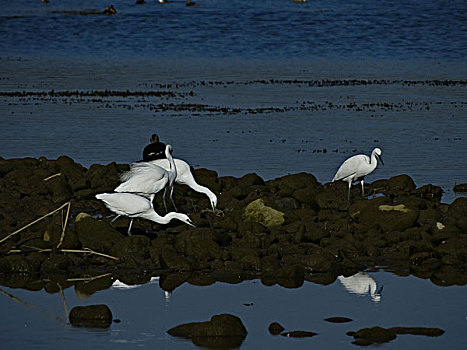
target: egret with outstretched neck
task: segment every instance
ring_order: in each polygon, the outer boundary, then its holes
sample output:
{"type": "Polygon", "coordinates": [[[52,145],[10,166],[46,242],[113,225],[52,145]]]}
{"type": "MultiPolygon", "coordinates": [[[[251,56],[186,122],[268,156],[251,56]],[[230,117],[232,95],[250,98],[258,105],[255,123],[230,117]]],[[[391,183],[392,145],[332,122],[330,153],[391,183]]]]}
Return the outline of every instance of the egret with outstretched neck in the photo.
{"type": "Polygon", "coordinates": [[[170,212],[163,216],[161,216],[155,212],[152,202],[141,196],[131,193],[115,193],[105,193],[97,194],[95,197],[103,202],[108,209],[117,214],[117,217],[110,222],[113,223],[118,217],[123,216],[130,218],[130,223],[128,229],[128,235],[131,235],[131,229],[134,218],[142,218],[161,224],[168,224],[171,220],[175,219],[194,227],[194,225],[188,216],[185,214],[174,212],[170,212]]]}
{"type": "MultiPolygon", "coordinates": [[[[177,171],[175,183],[180,184],[186,185],[195,191],[204,194],[209,198],[212,209],[216,209],[218,199],[216,195],[208,188],[197,183],[194,178],[189,165],[184,161],[180,159],[174,159],[175,164],[177,171]]],[[[170,163],[168,159],[158,159],[148,162],[154,165],[156,165],[168,170],[170,169],[170,163]]],[[[134,164],[139,164],[138,162],[134,164]]]]}
{"type": "Polygon", "coordinates": [[[167,207],[165,199],[167,191],[169,191],[169,195],[176,212],[178,211],[172,197],[175,180],[177,176],[177,169],[172,154],[172,146],[167,144],[165,152],[169,166],[167,170],[150,162],[141,162],[132,164],[129,171],[125,172],[121,177],[122,183],[115,188],[115,192],[128,193],[133,193],[148,198],[152,203],[156,194],[162,190],[164,190],[163,195],[163,204],[167,213],[167,207]]]}
{"type": "Polygon", "coordinates": [[[332,181],[333,182],[341,180],[348,182],[348,199],[350,202],[350,191],[352,183],[360,180],[362,188],[362,197],[364,194],[364,177],[371,173],[375,170],[379,159],[384,166],[381,156],[382,151],[378,148],[374,148],[372,152],[370,158],[366,155],[361,154],[353,156],[344,161],[338,170],[332,181]]]}

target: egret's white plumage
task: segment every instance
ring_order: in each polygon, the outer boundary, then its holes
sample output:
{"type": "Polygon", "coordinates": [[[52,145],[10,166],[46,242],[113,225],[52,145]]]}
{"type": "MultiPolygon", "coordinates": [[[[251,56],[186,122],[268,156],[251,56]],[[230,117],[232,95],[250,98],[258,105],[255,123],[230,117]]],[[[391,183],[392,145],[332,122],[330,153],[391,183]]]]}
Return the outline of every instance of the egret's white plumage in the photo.
{"type": "MultiPolygon", "coordinates": [[[[213,210],[216,208],[218,199],[216,195],[208,188],[197,183],[194,178],[189,165],[184,161],[180,159],[174,159],[175,164],[177,172],[176,175],[175,182],[179,184],[183,184],[188,186],[197,192],[205,194],[209,199],[213,210]]],[[[148,162],[149,163],[161,167],[167,170],[171,169],[170,168],[170,163],[168,159],[159,159],[148,162]]]]}
{"type": "Polygon", "coordinates": [[[350,197],[350,189],[353,182],[360,180],[362,188],[362,197],[364,194],[364,177],[372,172],[376,169],[378,160],[379,159],[384,166],[381,156],[381,151],[379,148],[375,148],[372,152],[370,157],[362,154],[353,156],[344,161],[338,170],[332,181],[333,182],[341,180],[348,182],[349,192],[349,199],[350,197]]]}
{"type": "Polygon", "coordinates": [[[174,161],[172,157],[172,146],[167,144],[165,153],[167,158],[168,165],[167,170],[150,162],[145,162],[133,163],[130,168],[130,170],[122,174],[121,179],[123,182],[115,188],[116,192],[134,193],[146,197],[152,202],[156,194],[163,189],[163,204],[167,213],[167,208],[165,199],[167,191],[169,191],[170,198],[175,209],[177,211],[175,204],[172,197],[174,183],[177,176],[177,169],[174,161]]]}
{"type": "Polygon", "coordinates": [[[105,193],[97,194],[96,198],[102,201],[106,207],[118,215],[117,217],[122,216],[131,218],[128,230],[128,234],[131,234],[131,228],[134,218],[143,218],[161,224],[168,224],[171,220],[176,219],[185,223],[191,226],[194,226],[189,217],[185,214],[173,212],[168,213],[164,216],[161,216],[155,212],[152,202],[146,198],[132,193],[120,193],[105,193]]]}

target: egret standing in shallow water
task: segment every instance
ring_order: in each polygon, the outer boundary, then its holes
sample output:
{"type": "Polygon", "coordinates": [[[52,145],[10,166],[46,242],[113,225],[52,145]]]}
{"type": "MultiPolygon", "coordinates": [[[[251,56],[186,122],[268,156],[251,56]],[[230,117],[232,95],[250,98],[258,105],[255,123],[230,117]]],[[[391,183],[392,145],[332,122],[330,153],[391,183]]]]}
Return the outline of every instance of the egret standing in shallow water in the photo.
{"type": "Polygon", "coordinates": [[[350,202],[350,191],[352,183],[360,180],[362,188],[362,197],[364,194],[364,177],[369,174],[376,170],[378,158],[384,166],[383,161],[381,157],[381,151],[379,148],[375,148],[371,154],[371,158],[366,155],[361,154],[353,156],[344,161],[338,170],[332,181],[333,182],[341,180],[348,182],[348,198],[350,202]]]}
{"type": "Polygon", "coordinates": [[[129,171],[123,174],[121,178],[124,182],[115,188],[116,192],[137,194],[148,198],[152,203],[155,196],[159,191],[164,190],[163,197],[163,204],[167,213],[167,208],[165,199],[167,190],[169,192],[170,198],[175,209],[177,211],[175,204],[172,197],[174,181],[177,176],[177,170],[172,155],[172,146],[167,144],[165,152],[169,165],[169,169],[167,170],[149,162],[133,163],[129,171]]]}
{"type": "Polygon", "coordinates": [[[194,227],[192,222],[189,217],[185,214],[173,212],[168,213],[164,216],[161,216],[155,212],[152,203],[147,199],[138,195],[130,193],[102,193],[96,195],[96,198],[103,202],[107,208],[117,214],[117,217],[112,220],[113,223],[118,217],[123,216],[130,218],[130,223],[128,229],[128,234],[131,235],[131,229],[134,218],[142,218],[161,224],[168,224],[171,220],[176,219],[194,227]]]}

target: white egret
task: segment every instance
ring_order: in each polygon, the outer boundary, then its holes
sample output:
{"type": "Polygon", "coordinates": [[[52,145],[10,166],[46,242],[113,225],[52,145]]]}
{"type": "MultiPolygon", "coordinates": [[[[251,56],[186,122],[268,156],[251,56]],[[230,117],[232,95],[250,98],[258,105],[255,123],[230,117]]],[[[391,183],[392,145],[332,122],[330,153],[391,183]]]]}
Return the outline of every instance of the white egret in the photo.
{"type": "Polygon", "coordinates": [[[174,161],[172,157],[172,146],[167,144],[165,153],[167,158],[168,165],[169,165],[167,170],[149,162],[141,162],[132,164],[129,171],[125,172],[121,177],[122,183],[114,189],[117,192],[132,193],[147,197],[152,203],[156,194],[163,189],[163,204],[167,213],[167,207],[165,199],[167,191],[169,191],[169,196],[176,211],[178,211],[172,197],[174,183],[177,176],[177,169],[174,161]]]}
{"type": "Polygon", "coordinates": [[[131,229],[134,218],[142,218],[161,224],[168,224],[171,220],[176,219],[189,225],[195,227],[189,217],[185,214],[174,212],[167,213],[165,216],[161,216],[155,212],[152,202],[141,196],[131,193],[120,193],[105,193],[97,194],[95,197],[103,202],[107,208],[117,214],[117,217],[112,220],[113,223],[118,217],[123,216],[130,218],[130,223],[128,229],[128,234],[131,235],[131,229]]]}
{"type": "Polygon", "coordinates": [[[362,188],[362,197],[364,194],[364,177],[372,172],[376,169],[378,158],[384,166],[383,161],[381,157],[381,151],[379,148],[375,148],[371,154],[371,158],[366,155],[361,154],[353,156],[344,161],[338,170],[332,181],[333,182],[341,180],[348,182],[348,198],[350,201],[350,191],[352,183],[360,180],[362,188]]]}
{"type": "MultiPolygon", "coordinates": [[[[174,159],[175,164],[177,172],[175,182],[179,184],[183,184],[188,186],[195,191],[201,193],[205,194],[209,199],[213,210],[216,208],[218,199],[216,195],[208,188],[197,183],[194,178],[189,165],[184,161],[180,159],[174,159]]],[[[159,159],[148,162],[149,163],[159,166],[167,170],[170,169],[170,163],[168,159],[159,159]]]]}

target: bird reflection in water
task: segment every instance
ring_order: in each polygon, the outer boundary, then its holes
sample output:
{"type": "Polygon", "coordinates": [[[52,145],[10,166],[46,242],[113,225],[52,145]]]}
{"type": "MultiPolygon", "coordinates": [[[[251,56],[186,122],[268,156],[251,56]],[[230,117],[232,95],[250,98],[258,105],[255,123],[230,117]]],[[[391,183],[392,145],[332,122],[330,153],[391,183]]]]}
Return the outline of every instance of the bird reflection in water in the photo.
{"type": "Polygon", "coordinates": [[[375,280],[365,272],[359,272],[349,277],[339,276],[338,275],[338,279],[342,284],[347,291],[353,294],[364,295],[362,296],[369,295],[374,302],[379,302],[381,299],[381,293],[383,286],[381,286],[378,290],[378,286],[375,280]]]}
{"type": "MultiPolygon", "coordinates": [[[[145,285],[145,284],[132,284],[130,285],[123,282],[118,279],[117,279],[112,283],[112,288],[121,289],[133,289],[145,285]]],[[[156,277],[151,277],[150,281],[147,284],[155,284],[159,282],[160,277],[158,276],[156,277]]],[[[173,292],[169,291],[164,291],[165,297],[166,302],[168,303],[173,292]]]]}

